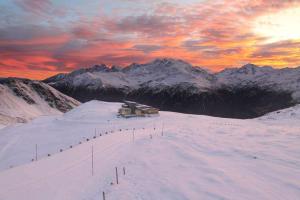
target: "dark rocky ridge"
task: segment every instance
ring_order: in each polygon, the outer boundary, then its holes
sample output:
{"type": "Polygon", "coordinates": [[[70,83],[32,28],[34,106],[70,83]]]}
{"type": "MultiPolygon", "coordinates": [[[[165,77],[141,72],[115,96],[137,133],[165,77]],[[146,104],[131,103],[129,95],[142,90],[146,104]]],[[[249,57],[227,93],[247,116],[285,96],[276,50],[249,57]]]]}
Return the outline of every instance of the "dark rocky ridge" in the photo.
{"type": "Polygon", "coordinates": [[[162,110],[193,114],[201,114],[219,117],[236,118],[241,118],[241,119],[258,117],[270,112],[289,107],[294,105],[297,103],[291,98],[291,93],[283,91],[279,92],[257,87],[245,88],[239,88],[234,90],[227,88],[217,89],[209,91],[196,93],[191,92],[187,89],[181,89],[178,86],[164,88],[163,90],[156,90],[152,88],[140,88],[129,92],[123,89],[109,88],[103,88],[95,90],[89,90],[85,88],[75,88],[61,87],[55,88],[60,91],[82,102],[86,102],[94,99],[112,102],[120,102],[124,100],[130,100],[156,107],[162,110]]]}
{"type": "Polygon", "coordinates": [[[219,89],[198,93],[189,93],[188,91],[178,90],[175,88],[170,88],[157,92],[154,91],[148,88],[143,88],[130,93],[124,98],[154,106],[163,110],[194,114],[201,114],[219,117],[240,118],[242,119],[258,117],[270,112],[292,106],[295,104],[290,93],[284,92],[278,92],[262,89],[258,87],[253,87],[249,88],[240,88],[235,90],[227,89],[228,88],[219,89]]]}

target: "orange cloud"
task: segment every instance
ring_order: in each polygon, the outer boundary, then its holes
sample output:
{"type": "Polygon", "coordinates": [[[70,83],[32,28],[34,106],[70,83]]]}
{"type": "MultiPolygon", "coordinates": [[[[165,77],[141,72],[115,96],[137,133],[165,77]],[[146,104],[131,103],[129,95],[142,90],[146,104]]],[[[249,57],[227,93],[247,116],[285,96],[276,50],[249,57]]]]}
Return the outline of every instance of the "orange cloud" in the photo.
{"type": "MultiPolygon", "coordinates": [[[[250,62],[263,65],[272,65],[276,67],[295,66],[300,64],[299,44],[300,38],[291,40],[268,43],[268,38],[253,31],[253,23],[258,17],[278,12],[293,7],[300,7],[300,1],[245,0],[241,1],[223,0],[225,1],[205,1],[201,3],[182,5],[160,2],[149,8],[149,12],[138,12],[133,15],[129,8],[126,13],[118,14],[115,9],[114,16],[104,15],[97,15],[93,17],[79,16],[72,23],[61,25],[59,20],[39,23],[7,25],[0,28],[0,76],[18,76],[41,79],[59,72],[66,72],[81,67],[87,67],[95,64],[104,63],[111,65],[127,65],[133,62],[146,62],[158,57],[173,57],[186,60],[197,66],[203,66],[215,71],[221,70],[226,67],[237,66],[250,62]]],[[[48,1],[43,4],[28,1],[34,5],[32,12],[40,14],[45,9],[54,11],[53,4],[48,1]]],[[[28,12],[30,8],[25,1],[19,0],[19,5],[28,12]]],[[[118,12],[125,12],[123,8],[118,12]]]]}

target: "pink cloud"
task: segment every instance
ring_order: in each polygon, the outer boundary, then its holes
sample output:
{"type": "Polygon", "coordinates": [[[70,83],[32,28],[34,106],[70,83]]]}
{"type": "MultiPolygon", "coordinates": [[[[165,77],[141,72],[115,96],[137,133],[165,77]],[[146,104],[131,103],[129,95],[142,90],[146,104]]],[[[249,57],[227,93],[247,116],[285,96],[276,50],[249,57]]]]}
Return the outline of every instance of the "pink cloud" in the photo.
{"type": "MultiPolygon", "coordinates": [[[[102,13],[92,17],[80,16],[72,23],[62,26],[58,24],[45,25],[19,24],[0,28],[0,47],[1,69],[15,68],[21,70],[29,69],[39,71],[43,70],[56,72],[67,71],[80,67],[102,63],[121,65],[126,65],[133,62],[145,62],[157,57],[177,57],[191,62],[196,65],[207,66],[213,70],[217,70],[243,62],[250,62],[263,63],[270,62],[270,58],[278,61],[270,63],[280,66],[287,65],[295,65],[299,60],[299,55],[292,53],[296,51],[297,41],[288,41],[277,44],[264,44],[265,39],[253,33],[251,29],[251,23],[256,17],[281,10],[290,7],[299,5],[300,1],[273,1],[269,0],[241,1],[223,0],[225,1],[207,1],[190,6],[171,3],[157,3],[152,12],[131,15],[130,10],[119,15],[109,16],[102,13]]],[[[36,15],[53,12],[58,9],[48,0],[43,1],[25,0],[16,0],[17,4],[23,9],[36,15]]]]}

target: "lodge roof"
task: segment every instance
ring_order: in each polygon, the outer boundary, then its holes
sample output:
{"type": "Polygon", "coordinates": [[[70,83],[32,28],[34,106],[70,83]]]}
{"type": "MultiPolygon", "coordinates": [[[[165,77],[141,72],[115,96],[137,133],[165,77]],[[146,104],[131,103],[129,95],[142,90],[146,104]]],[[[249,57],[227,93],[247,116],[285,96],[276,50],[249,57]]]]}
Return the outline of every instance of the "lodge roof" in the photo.
{"type": "Polygon", "coordinates": [[[137,103],[138,102],[130,101],[124,101],[125,105],[127,105],[131,107],[135,107],[135,108],[143,110],[156,109],[156,108],[146,105],[137,103]]]}

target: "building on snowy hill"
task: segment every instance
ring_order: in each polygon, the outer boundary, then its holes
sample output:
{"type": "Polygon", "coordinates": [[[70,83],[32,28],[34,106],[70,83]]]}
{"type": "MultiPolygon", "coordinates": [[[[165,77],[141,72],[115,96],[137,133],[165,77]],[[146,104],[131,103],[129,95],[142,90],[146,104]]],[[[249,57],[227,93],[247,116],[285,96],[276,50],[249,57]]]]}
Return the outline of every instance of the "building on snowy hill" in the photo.
{"type": "Polygon", "coordinates": [[[124,101],[124,104],[121,105],[123,106],[119,109],[118,114],[123,117],[142,117],[149,116],[157,114],[159,114],[159,110],[150,106],[140,104],[136,102],[130,101],[124,101]]]}

